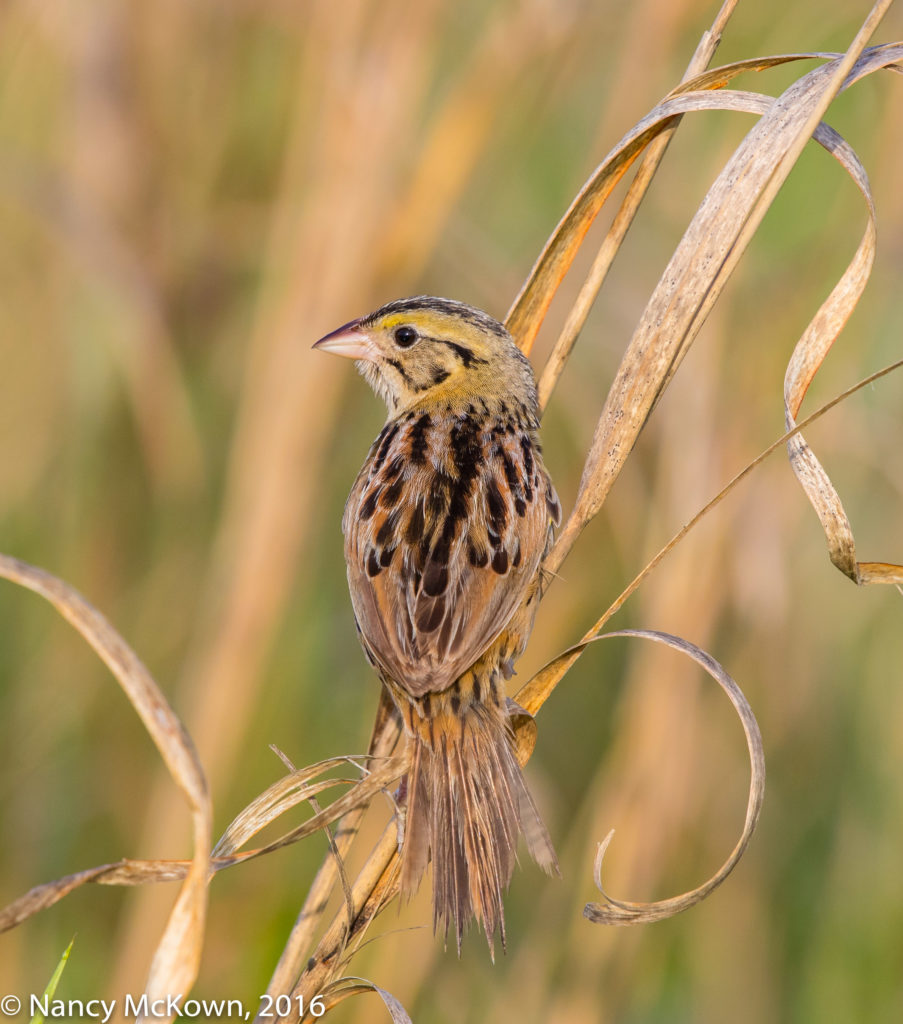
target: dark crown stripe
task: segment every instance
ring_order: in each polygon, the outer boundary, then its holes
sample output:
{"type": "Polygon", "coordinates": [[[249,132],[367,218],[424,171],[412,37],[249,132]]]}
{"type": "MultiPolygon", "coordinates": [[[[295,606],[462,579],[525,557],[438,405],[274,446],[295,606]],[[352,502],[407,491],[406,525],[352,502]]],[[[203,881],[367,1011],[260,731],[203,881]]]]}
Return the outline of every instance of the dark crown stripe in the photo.
{"type": "Polygon", "coordinates": [[[488,331],[501,338],[510,338],[509,334],[502,324],[482,311],[458,301],[430,296],[416,296],[393,301],[381,307],[362,321],[365,326],[371,326],[379,320],[392,314],[422,311],[438,312],[461,319],[484,331],[488,331]]]}

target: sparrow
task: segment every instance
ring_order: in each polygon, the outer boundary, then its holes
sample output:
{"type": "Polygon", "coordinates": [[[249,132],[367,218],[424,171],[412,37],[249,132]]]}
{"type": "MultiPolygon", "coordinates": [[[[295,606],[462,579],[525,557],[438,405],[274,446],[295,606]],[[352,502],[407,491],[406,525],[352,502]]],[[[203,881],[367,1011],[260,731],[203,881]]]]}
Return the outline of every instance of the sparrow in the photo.
{"type": "Polygon", "coordinates": [[[342,523],[350,595],[361,644],[402,718],[410,750],[406,815],[401,853],[401,891],[414,894],[428,863],[432,861],[433,926],[446,936],[453,925],[459,954],[465,926],[474,917],[486,934],[492,954],[496,933],[505,948],[504,894],[513,873],[518,835],[523,834],[533,859],[550,874],[558,870],[554,848],[516,760],[504,686],[530,635],[543,583],[541,565],[561,516],[560,504],[542,457],[536,384],[532,368],[503,325],[485,313],[456,300],[420,296],[393,301],[321,338],[314,348],[350,358],[388,408],[388,420],[373,443],[348,497],[342,523]]]}

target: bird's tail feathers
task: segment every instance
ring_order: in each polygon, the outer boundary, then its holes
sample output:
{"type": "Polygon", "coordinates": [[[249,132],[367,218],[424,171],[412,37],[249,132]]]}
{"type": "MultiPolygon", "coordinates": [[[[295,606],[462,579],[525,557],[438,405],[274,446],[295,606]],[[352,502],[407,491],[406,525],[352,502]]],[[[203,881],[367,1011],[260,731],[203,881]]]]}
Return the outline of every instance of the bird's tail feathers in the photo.
{"type": "Polygon", "coordinates": [[[425,706],[412,706],[406,717],[412,750],[401,881],[402,892],[412,896],[431,857],[433,866],[433,926],[447,937],[449,925],[453,923],[459,954],[464,928],[473,916],[481,924],[493,953],[496,932],[505,949],[503,898],[515,865],[518,833],[523,833],[531,856],[546,872],[557,873],[558,866],[551,840],[530,794],[512,748],[507,714],[500,702],[457,704],[454,710],[445,694],[433,694],[425,706]]]}

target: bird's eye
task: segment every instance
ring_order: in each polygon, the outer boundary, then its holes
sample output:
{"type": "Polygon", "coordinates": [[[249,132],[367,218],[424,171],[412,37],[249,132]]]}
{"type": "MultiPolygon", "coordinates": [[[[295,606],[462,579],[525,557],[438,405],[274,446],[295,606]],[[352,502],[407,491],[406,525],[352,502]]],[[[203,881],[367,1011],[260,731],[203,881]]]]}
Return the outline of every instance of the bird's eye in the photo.
{"type": "Polygon", "coordinates": [[[418,339],[418,335],[415,329],[409,326],[401,326],[395,330],[394,335],[395,343],[401,348],[406,349],[411,347],[418,339]]]}

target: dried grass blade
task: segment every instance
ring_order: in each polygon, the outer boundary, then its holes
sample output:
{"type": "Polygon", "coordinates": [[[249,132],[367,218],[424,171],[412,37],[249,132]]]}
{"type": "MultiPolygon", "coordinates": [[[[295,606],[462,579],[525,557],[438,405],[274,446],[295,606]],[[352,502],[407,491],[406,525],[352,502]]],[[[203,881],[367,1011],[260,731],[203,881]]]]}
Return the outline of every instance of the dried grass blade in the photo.
{"type": "MultiPolygon", "coordinates": [[[[784,433],[741,470],[670,539],[622,591],[579,642],[554,658],[528,680],[516,694],[516,700],[509,700],[509,707],[520,708],[522,715],[512,714],[512,723],[521,752],[520,737],[524,719],[536,729],[533,718],[570,668],[609,621],[659,564],[706,515],[767,458],[780,448],[786,445],[794,434],[804,429],[849,397],[883,377],[903,368],[903,359],[870,374],[845,390],[807,416],[791,430],[784,433]]],[[[524,740],[523,749],[525,753],[523,764],[532,752],[534,739],[528,734],[524,740]]],[[[876,574],[886,568],[891,573],[898,567],[881,563],[867,563],[876,574]]]]}
{"type": "MultiPolygon", "coordinates": [[[[296,998],[301,995],[305,1006],[333,980],[342,966],[342,954],[351,939],[361,937],[379,912],[397,893],[399,877],[398,864],[398,835],[395,820],[389,823],[352,886],[353,922],[350,933],[347,924],[348,915],[344,907],[335,916],[316,948],[299,980],[292,991],[293,1012],[279,1018],[279,1024],[288,1024],[298,1020],[296,998]]],[[[254,1024],[260,1024],[271,1019],[258,1017],[254,1024]]]]}
{"type": "Polygon", "coordinates": [[[595,868],[595,881],[606,902],[602,904],[588,904],[584,909],[584,916],[597,923],[616,924],[643,923],[670,917],[699,903],[727,878],[742,856],[756,827],[764,797],[765,765],[761,735],[751,707],[737,684],[713,658],[691,643],[681,638],[657,631],[625,630],[602,635],[596,639],[616,637],[637,637],[653,640],[689,656],[716,680],[729,697],[742,723],[750,756],[751,779],[745,820],[742,833],[732,852],[719,870],[707,881],[693,890],[671,898],[651,903],[627,903],[612,899],[603,889],[600,875],[603,856],[612,834],[600,845],[595,868]]]}
{"type": "MultiPolygon", "coordinates": [[[[517,693],[516,700],[531,715],[537,714],[542,705],[592,639],[655,566],[679,540],[690,529],[757,465],[780,445],[791,444],[799,429],[795,424],[790,430],[731,480],[726,487],[665,546],[588,631],[579,644],[562,653],[533,676],[517,693]]],[[[869,219],[864,240],[851,265],[855,278],[863,247],[867,250],[874,235],[874,211],[866,172],[852,148],[827,124],[819,124],[813,136],[845,169],[862,193],[867,203],[869,219]]],[[[686,99],[706,104],[701,109],[728,109],[763,114],[774,101],[759,94],[736,91],[715,96],[687,94],[686,99]]],[[[899,68],[894,62],[903,58],[903,46],[895,44],[873,49],[846,82],[847,86],[863,76],[881,68],[899,68]]],[[[871,562],[856,564],[861,578],[873,582],[899,582],[899,567],[890,563],[871,562]]],[[[867,384],[896,368],[895,364],[871,375],[848,389],[802,421],[799,427],[804,427],[867,384]]],[[[560,539],[545,566],[553,569],[558,567],[573,543],[560,539]]],[[[842,295],[850,290],[844,281],[851,272],[849,268],[837,287],[842,295]]],[[[811,361],[807,371],[814,374],[823,356],[811,361]]],[[[802,361],[804,357],[802,353],[797,358],[802,361]]]]}
{"type": "MultiPolygon", "coordinates": [[[[858,161],[848,161],[844,165],[860,189],[868,207],[868,220],[865,233],[850,264],[797,343],[789,361],[784,382],[785,424],[788,431],[796,429],[798,413],[811,382],[846,323],[864,291],[874,262],[877,234],[876,214],[867,176],[858,161]]],[[[818,516],[825,534],[831,561],[838,569],[858,584],[903,582],[903,566],[880,562],[858,562],[852,528],[839,496],[828,475],[800,432],[795,432],[786,443],[790,464],[818,516]]],[[[887,57],[891,62],[903,56],[903,47],[895,46],[873,54],[873,60],[887,57]]],[[[857,77],[866,72],[860,67],[857,77]]]]}
{"type": "Polygon", "coordinates": [[[83,884],[96,880],[98,876],[109,870],[110,865],[102,865],[97,867],[74,873],[57,880],[33,888],[9,904],[0,911],[0,932],[10,930],[40,911],[46,909],[83,884]]]}
{"type": "Polygon", "coordinates": [[[681,115],[691,109],[708,109],[703,103],[693,108],[671,102],[685,93],[720,89],[742,73],[768,70],[790,62],[814,59],[836,59],[838,54],[818,52],[802,52],[740,61],[711,70],[684,81],[618,142],[586,182],[544,246],[506,317],[506,325],[524,352],[529,354],[545,315],[558,288],[573,261],[585,235],[608,196],[635,159],[654,139],[671,131],[681,115]]]}
{"type": "Polygon", "coordinates": [[[411,1019],[398,999],[388,992],[367,979],[348,976],[331,983],[321,994],[327,1011],[351,996],[367,994],[373,992],[379,995],[389,1013],[393,1024],[412,1024],[411,1019]]]}
{"type": "Polygon", "coordinates": [[[353,764],[354,758],[334,757],[292,772],[276,781],[244,808],[232,821],[214,847],[214,856],[228,856],[243,845],[255,834],[290,808],[306,801],[332,785],[354,785],[359,780],[333,777],[313,785],[310,780],[332,769],[353,764]]]}
{"type": "MultiPolygon", "coordinates": [[[[316,929],[325,911],[328,898],[339,874],[338,861],[335,855],[324,861],[312,883],[267,988],[267,994],[273,997],[291,991],[307,960],[316,929]]],[[[391,698],[382,689],[368,752],[370,758],[388,757],[395,748],[401,729],[391,698]]],[[[345,814],[338,822],[335,843],[338,856],[344,858],[356,836],[366,805],[362,805],[345,814]]]]}
{"type": "MultiPolygon", "coordinates": [[[[632,337],[603,407],[586,463],[575,506],[547,560],[546,567],[556,572],[585,525],[596,515],[652,409],[691,344],[773,198],[808,138],[819,129],[811,122],[846,79],[847,57],[811,71],[768,105],[768,109],[739,146],[707,194],[665,270],[632,337]]],[[[751,94],[732,92],[716,95],[692,93],[664,102],[655,116],[671,116],[681,110],[681,99],[693,104],[690,108],[749,109],[751,94]]],[[[885,48],[867,53],[849,81],[900,57],[900,52],[885,48]]]]}
{"type": "MultiPolygon", "coordinates": [[[[360,780],[336,777],[309,784],[301,788],[296,788],[282,799],[272,804],[268,802],[244,809],[221,838],[214,850],[215,856],[226,859],[232,857],[237,850],[286,811],[300,804],[315,801],[316,797],[337,785],[356,787],[360,780]]],[[[314,816],[319,823],[329,815],[329,807],[325,811],[318,809],[314,816]]],[[[372,796],[372,788],[367,790],[372,796]]],[[[259,798],[253,803],[258,804],[259,798]]]]}
{"type": "Polygon", "coordinates": [[[196,978],[204,932],[212,834],[212,813],[206,779],[191,738],[142,662],[102,615],[73,588],[55,576],[10,556],[0,555],[0,575],[39,594],[51,603],[94,649],[112,672],[147,729],[174,780],[187,799],[192,813],[195,855],[152,961],[146,991],[153,998],[189,991],[196,978]]]}
{"type": "MultiPolygon", "coordinates": [[[[597,295],[655,174],[679,122],[675,119],[648,147],[625,197],[604,239],[544,367],[538,383],[539,407],[544,411],[597,295]]],[[[725,0],[710,29],[703,34],[682,80],[687,81],[697,76],[706,68],[719,44],[725,27],[739,0],[725,0]]],[[[532,337],[527,344],[532,347],[532,337]]]]}
{"type": "MultiPolygon", "coordinates": [[[[93,867],[35,887],[0,910],[0,932],[14,927],[32,915],[49,907],[80,886],[90,883],[118,886],[131,886],[189,879],[193,876],[195,861],[123,859],[119,861],[93,867]]],[[[250,829],[245,835],[231,834],[229,843],[222,841],[220,855],[208,862],[208,873],[215,873],[235,865],[267,854],[305,838],[371,801],[375,795],[400,777],[406,767],[406,759],[403,755],[389,760],[355,784],[354,788],[301,825],[265,846],[241,853],[236,852],[239,842],[246,842],[258,829],[250,829]]],[[[307,790],[283,805],[282,810],[309,799],[312,790],[307,790]]],[[[349,780],[332,779],[315,787],[317,789],[349,780]]],[[[293,776],[289,776],[281,783],[294,784],[293,776]]],[[[264,824],[274,820],[271,815],[264,824]]],[[[334,759],[338,764],[346,759],[334,759]]]]}
{"type": "MultiPolygon", "coordinates": [[[[361,805],[369,802],[373,797],[399,778],[407,768],[407,755],[403,754],[389,759],[382,765],[357,782],[348,793],[334,801],[322,811],[314,815],[301,825],[262,847],[242,853],[235,853],[219,859],[222,864],[230,864],[255,858],[292,844],[335,822],[343,815],[361,805]]],[[[308,799],[306,795],[298,800],[308,799]]]]}

